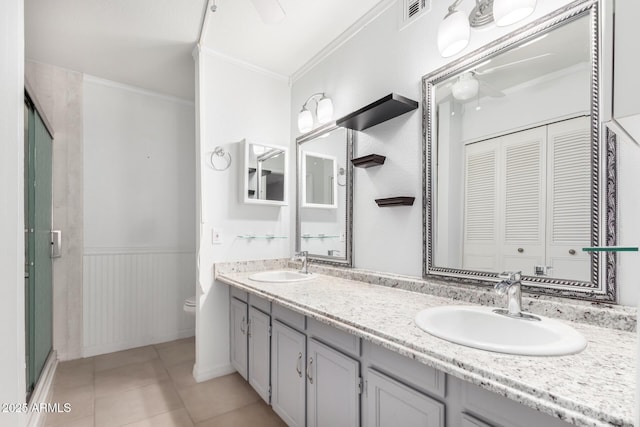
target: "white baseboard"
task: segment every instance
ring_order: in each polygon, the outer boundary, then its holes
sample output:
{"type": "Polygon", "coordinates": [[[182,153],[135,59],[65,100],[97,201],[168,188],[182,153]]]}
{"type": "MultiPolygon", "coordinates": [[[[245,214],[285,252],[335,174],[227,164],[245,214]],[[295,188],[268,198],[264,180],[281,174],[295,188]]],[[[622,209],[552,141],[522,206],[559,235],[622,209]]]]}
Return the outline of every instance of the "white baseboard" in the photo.
{"type": "MultiPolygon", "coordinates": [[[[30,403],[28,404],[45,403],[51,403],[52,394],[53,392],[53,383],[58,363],[57,354],[55,350],[49,354],[42,371],[39,379],[31,396],[30,403]]],[[[46,416],[46,412],[30,411],[27,420],[27,427],[39,427],[45,425],[46,416]]]]}
{"type": "Polygon", "coordinates": [[[198,383],[206,381],[215,378],[226,375],[236,372],[236,370],[229,362],[228,364],[220,365],[213,367],[203,369],[199,369],[197,365],[194,365],[193,374],[195,379],[198,383]]]}
{"type": "Polygon", "coordinates": [[[115,352],[144,346],[157,344],[176,340],[195,336],[195,329],[190,329],[159,337],[149,337],[143,340],[138,340],[130,342],[124,342],[106,345],[83,348],[82,353],[83,358],[115,352]]]}

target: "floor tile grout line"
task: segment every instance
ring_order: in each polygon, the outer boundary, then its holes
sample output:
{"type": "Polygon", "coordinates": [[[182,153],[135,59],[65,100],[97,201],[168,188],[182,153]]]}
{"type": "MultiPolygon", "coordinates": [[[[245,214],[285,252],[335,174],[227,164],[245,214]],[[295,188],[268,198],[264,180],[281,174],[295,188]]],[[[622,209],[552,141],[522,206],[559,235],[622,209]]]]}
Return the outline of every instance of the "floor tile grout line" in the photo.
{"type": "Polygon", "coordinates": [[[199,423],[203,423],[228,414],[232,412],[238,411],[243,409],[249,406],[254,405],[261,402],[265,402],[260,398],[259,399],[255,401],[239,407],[221,413],[214,416],[200,421],[199,423]]]}

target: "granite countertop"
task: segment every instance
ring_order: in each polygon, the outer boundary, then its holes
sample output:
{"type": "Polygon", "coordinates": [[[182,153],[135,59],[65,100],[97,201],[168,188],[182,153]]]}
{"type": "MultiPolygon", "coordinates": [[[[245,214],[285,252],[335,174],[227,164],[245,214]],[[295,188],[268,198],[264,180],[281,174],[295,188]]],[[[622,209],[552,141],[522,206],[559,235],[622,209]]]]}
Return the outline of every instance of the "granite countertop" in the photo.
{"type": "Polygon", "coordinates": [[[415,314],[428,307],[462,304],[458,300],[383,286],[332,276],[320,275],[310,282],[274,283],[257,282],[247,279],[251,272],[230,272],[216,267],[216,279],[353,334],[449,374],[505,396],[533,408],[579,426],[633,426],[635,390],[636,333],[563,320],[587,337],[588,345],[584,351],[576,355],[556,357],[532,357],[508,355],[469,348],[437,338],[419,329],[414,322],[415,314]]]}

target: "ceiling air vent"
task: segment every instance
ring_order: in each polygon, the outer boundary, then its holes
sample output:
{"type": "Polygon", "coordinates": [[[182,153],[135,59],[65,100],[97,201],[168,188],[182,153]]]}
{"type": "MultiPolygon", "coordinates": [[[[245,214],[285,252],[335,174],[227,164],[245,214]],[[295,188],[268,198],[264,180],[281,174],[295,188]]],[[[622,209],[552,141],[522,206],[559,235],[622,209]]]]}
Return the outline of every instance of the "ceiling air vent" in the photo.
{"type": "Polygon", "coordinates": [[[400,29],[402,29],[429,10],[430,10],[430,5],[431,0],[403,0],[397,3],[401,6],[400,21],[400,29]]]}

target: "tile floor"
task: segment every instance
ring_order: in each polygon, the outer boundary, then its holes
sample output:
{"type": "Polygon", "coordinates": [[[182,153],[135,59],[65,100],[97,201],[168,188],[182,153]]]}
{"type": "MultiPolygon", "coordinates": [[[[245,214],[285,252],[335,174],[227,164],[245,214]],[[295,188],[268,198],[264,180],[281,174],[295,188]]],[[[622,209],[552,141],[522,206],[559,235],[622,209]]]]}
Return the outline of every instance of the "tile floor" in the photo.
{"type": "Polygon", "coordinates": [[[192,375],[195,353],[195,345],[193,337],[181,340],[118,352],[59,364],[54,382],[52,403],[71,403],[71,412],[48,414],[44,426],[67,427],[96,427],[119,426],[146,427],[278,427],[286,425],[238,374],[229,375],[201,383],[196,383],[192,375]]]}

